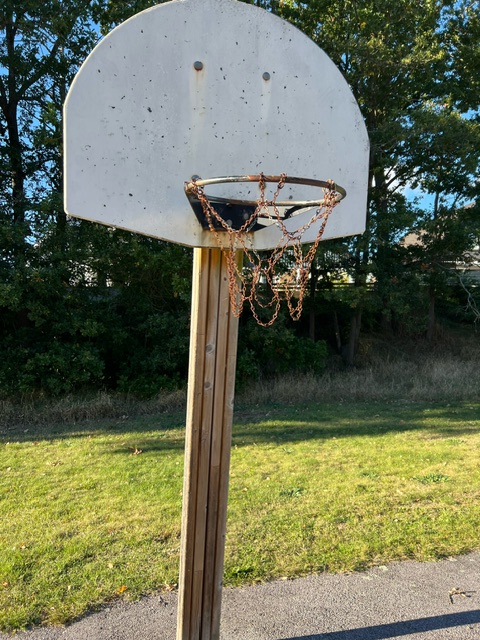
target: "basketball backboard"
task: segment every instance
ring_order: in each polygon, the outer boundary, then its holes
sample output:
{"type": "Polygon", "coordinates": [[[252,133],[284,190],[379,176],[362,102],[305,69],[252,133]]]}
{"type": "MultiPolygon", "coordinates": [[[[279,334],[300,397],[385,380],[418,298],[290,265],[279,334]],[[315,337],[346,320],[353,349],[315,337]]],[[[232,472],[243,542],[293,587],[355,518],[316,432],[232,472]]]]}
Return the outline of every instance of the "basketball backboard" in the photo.
{"type": "MultiPolygon", "coordinates": [[[[116,28],[98,44],[80,69],[70,89],[65,106],[65,170],[66,210],[70,215],[190,246],[211,247],[217,246],[211,232],[203,228],[192,211],[183,188],[193,175],[205,178],[254,174],[286,175],[333,181],[345,188],[347,195],[330,216],[323,238],[348,236],[364,232],[366,209],[369,144],[363,119],[347,82],[327,55],[298,29],[265,10],[234,0],[175,0],[141,12],[116,28]]],[[[274,224],[251,234],[256,250],[276,246],[280,233],[274,224]]],[[[216,186],[215,195],[255,198],[254,186],[224,184],[216,186]]],[[[285,184],[281,199],[308,200],[320,197],[311,188],[285,184]]],[[[300,224],[312,214],[303,212],[287,224],[300,224]]],[[[302,242],[312,241],[317,233],[315,227],[307,231],[302,242]]]]}

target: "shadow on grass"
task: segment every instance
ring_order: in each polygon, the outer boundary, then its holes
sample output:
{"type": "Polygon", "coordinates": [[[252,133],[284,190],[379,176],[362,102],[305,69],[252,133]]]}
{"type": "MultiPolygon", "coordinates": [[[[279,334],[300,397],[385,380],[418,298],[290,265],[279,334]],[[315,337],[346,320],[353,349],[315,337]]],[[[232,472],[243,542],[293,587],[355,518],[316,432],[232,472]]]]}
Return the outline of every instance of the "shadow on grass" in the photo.
{"type": "MultiPolygon", "coordinates": [[[[415,634],[480,623],[480,610],[456,613],[405,621],[354,629],[303,636],[299,636],[284,638],[281,640],[385,640],[392,638],[404,637],[415,634]]],[[[473,638],[473,635],[465,636],[465,638],[473,638]]]]}
{"type": "Polygon", "coordinates": [[[28,442],[42,440],[50,441],[111,435],[115,436],[142,435],[158,433],[158,437],[167,438],[171,432],[176,432],[172,440],[180,434],[183,442],[183,431],[185,427],[185,411],[151,416],[115,418],[109,419],[87,420],[76,422],[55,423],[49,426],[43,424],[37,425],[28,424],[24,427],[17,425],[10,427],[4,425],[0,427],[0,442],[28,442]]]}
{"type": "Polygon", "coordinates": [[[401,433],[409,431],[424,430],[428,432],[428,439],[443,438],[453,438],[480,433],[479,405],[470,403],[442,406],[423,403],[419,404],[377,404],[367,405],[363,404],[323,405],[300,407],[278,407],[250,412],[238,413],[234,426],[233,433],[234,444],[238,446],[264,442],[274,442],[283,443],[338,438],[379,436],[393,432],[401,433]]]}
{"type": "MultiPolygon", "coordinates": [[[[234,415],[233,442],[238,447],[264,443],[290,443],[337,438],[380,436],[387,433],[423,430],[428,432],[428,438],[458,438],[480,432],[479,403],[462,403],[441,406],[430,403],[367,404],[353,403],[335,404],[331,403],[302,406],[280,405],[238,409],[234,415]]],[[[183,410],[166,414],[119,419],[92,420],[76,423],[67,423],[50,427],[29,425],[24,429],[18,426],[0,428],[0,442],[28,442],[42,440],[52,441],[57,440],[114,435],[137,436],[136,446],[144,451],[150,451],[183,448],[185,419],[183,410]]]]}

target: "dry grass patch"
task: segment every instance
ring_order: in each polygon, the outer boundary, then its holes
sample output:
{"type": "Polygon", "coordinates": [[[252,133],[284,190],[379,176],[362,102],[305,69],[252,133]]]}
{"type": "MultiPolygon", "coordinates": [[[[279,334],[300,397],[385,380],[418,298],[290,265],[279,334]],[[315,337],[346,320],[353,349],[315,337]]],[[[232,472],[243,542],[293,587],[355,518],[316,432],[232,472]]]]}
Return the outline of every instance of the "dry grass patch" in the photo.
{"type": "Polygon", "coordinates": [[[179,390],[172,392],[165,392],[148,401],[140,401],[134,398],[112,393],[102,392],[89,397],[73,396],[68,396],[58,399],[41,400],[32,398],[24,398],[16,401],[6,400],[0,401],[0,426],[22,425],[26,426],[33,425],[37,426],[64,423],[74,423],[92,420],[100,420],[108,418],[117,419],[123,419],[158,414],[184,408],[186,400],[186,390],[179,390]]]}
{"type": "Polygon", "coordinates": [[[395,361],[378,360],[373,364],[360,368],[325,373],[319,377],[311,374],[284,376],[275,380],[268,380],[256,382],[243,390],[238,400],[254,404],[284,402],[290,403],[339,401],[343,402],[374,401],[425,401],[440,402],[477,400],[480,387],[480,350],[478,360],[464,360],[451,356],[432,356],[417,360],[399,359],[395,361]]]}

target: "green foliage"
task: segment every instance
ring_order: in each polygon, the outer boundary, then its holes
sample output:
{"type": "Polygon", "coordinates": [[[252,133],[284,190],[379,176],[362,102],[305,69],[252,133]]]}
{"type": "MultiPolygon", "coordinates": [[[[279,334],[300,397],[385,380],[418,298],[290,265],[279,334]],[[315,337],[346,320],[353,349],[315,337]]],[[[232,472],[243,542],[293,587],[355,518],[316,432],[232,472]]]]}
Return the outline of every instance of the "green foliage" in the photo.
{"type": "Polygon", "coordinates": [[[0,366],[0,395],[39,392],[49,395],[100,387],[115,388],[143,396],[153,395],[161,389],[177,387],[186,377],[188,353],[189,293],[192,253],[182,248],[85,223],[69,222],[64,229],[64,251],[59,252],[54,234],[47,236],[44,243],[31,252],[31,261],[21,280],[13,270],[8,270],[0,294],[0,304],[3,309],[0,325],[2,355],[0,366]]]}
{"type": "Polygon", "coordinates": [[[118,382],[118,390],[127,392],[139,397],[150,397],[156,395],[162,390],[174,390],[180,387],[184,386],[187,374],[189,349],[189,318],[186,314],[182,317],[177,317],[170,313],[158,313],[149,316],[145,322],[141,323],[129,334],[128,339],[130,346],[125,349],[123,359],[120,365],[120,374],[118,382]]]}
{"type": "Polygon", "coordinates": [[[290,372],[309,372],[318,373],[324,370],[326,364],[327,350],[325,341],[314,341],[308,338],[296,335],[293,329],[289,326],[285,317],[281,315],[275,324],[268,328],[259,326],[253,318],[249,318],[240,328],[237,369],[237,378],[240,383],[264,377],[268,378],[290,372]]]}
{"type": "MultiPolygon", "coordinates": [[[[480,23],[478,10],[467,0],[454,3],[402,0],[394,5],[386,0],[359,2],[331,0],[305,3],[293,1],[283,4],[284,15],[314,39],[329,54],[345,75],[358,101],[365,119],[371,142],[370,183],[367,228],[365,235],[346,243],[350,260],[343,261],[344,273],[357,285],[363,288],[367,274],[374,275],[371,301],[376,303],[376,315],[393,328],[425,328],[434,311],[432,300],[446,295],[445,287],[436,290],[434,281],[427,282],[420,262],[412,264],[399,242],[409,229],[421,227],[429,216],[437,217],[440,205],[444,207],[443,219],[448,219],[452,233],[443,235],[443,251],[458,262],[472,247],[471,236],[462,235],[461,208],[478,198],[478,179],[480,155],[479,94],[471,87],[477,87],[480,74],[480,23]],[[430,200],[413,200],[411,188],[417,189],[414,195],[431,195],[430,200]]],[[[440,258],[431,243],[421,247],[425,264],[433,265],[440,258]]],[[[352,318],[361,307],[365,321],[367,308],[362,306],[352,309],[352,318]]],[[[332,269],[336,262],[336,254],[332,254],[332,269]]],[[[356,332],[359,326],[347,322],[356,332]]],[[[477,216],[477,238],[480,230],[477,216]]]]}
{"type": "Polygon", "coordinates": [[[116,0],[106,0],[106,2],[98,2],[95,12],[95,17],[100,25],[102,33],[105,35],[116,26],[141,11],[166,1],[166,0],[132,0],[128,0],[120,2],[116,0]]]}
{"type": "Polygon", "coordinates": [[[426,103],[413,114],[407,125],[408,135],[405,140],[404,149],[410,163],[414,160],[417,165],[416,174],[411,183],[412,188],[420,186],[426,192],[446,196],[453,194],[457,201],[478,196],[478,187],[471,179],[476,175],[479,165],[480,123],[472,118],[468,118],[445,102],[441,105],[426,103]]]}
{"type": "MultiPolygon", "coordinates": [[[[157,0],[113,1],[49,0],[45,2],[4,0],[0,7],[0,392],[2,396],[29,393],[56,395],[99,386],[145,397],[186,384],[191,271],[191,252],[183,247],[67,219],[63,210],[62,105],[76,71],[99,36],[139,11],[157,4],[157,0]]],[[[251,0],[252,4],[274,12],[302,29],[330,55],[347,79],[361,107],[371,140],[370,192],[366,234],[353,239],[330,241],[320,248],[312,276],[311,296],[304,307],[317,321],[316,333],[341,349],[360,334],[360,318],[364,327],[417,336],[427,332],[437,310],[461,321],[478,321],[478,291],[459,272],[469,261],[480,234],[478,208],[463,206],[478,200],[479,146],[480,14],[469,0],[450,3],[374,0],[363,2],[328,0],[297,1],[251,0]],[[421,243],[407,247],[400,241],[409,229],[421,234],[421,243]],[[410,189],[431,196],[430,205],[412,200],[410,189]]],[[[239,382],[294,371],[321,371],[326,361],[326,343],[307,339],[305,325],[292,325],[283,320],[269,329],[258,328],[251,319],[242,319],[238,363],[239,382]]]]}
{"type": "Polygon", "coordinates": [[[97,350],[89,345],[68,344],[55,342],[49,345],[45,351],[34,353],[25,363],[22,377],[19,386],[22,392],[30,392],[34,389],[38,389],[52,395],[58,395],[68,393],[86,387],[91,387],[101,383],[103,376],[103,363],[97,350]]]}

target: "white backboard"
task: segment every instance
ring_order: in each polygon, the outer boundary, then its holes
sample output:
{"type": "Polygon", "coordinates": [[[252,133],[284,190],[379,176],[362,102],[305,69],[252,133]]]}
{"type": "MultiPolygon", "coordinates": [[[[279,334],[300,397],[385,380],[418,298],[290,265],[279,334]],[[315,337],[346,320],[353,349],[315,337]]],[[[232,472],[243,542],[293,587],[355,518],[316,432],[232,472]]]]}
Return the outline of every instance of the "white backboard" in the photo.
{"type": "MultiPolygon", "coordinates": [[[[271,13],[235,0],[175,0],[142,12],[120,25],[98,44],[80,69],[70,89],[65,106],[65,174],[66,210],[70,215],[186,245],[201,247],[217,246],[212,233],[201,228],[184,194],[184,185],[194,174],[203,178],[264,173],[332,180],[345,188],[347,195],[330,216],[323,239],[363,233],[365,226],[369,148],[366,129],[357,104],[346,81],[327,55],[300,31],[271,13]]],[[[252,234],[255,247],[262,250],[277,245],[280,230],[274,225],[252,234]]],[[[296,186],[290,197],[305,200],[322,196],[296,186]]],[[[303,213],[288,222],[298,227],[311,214],[303,213]]],[[[309,229],[303,242],[313,241],[316,229],[309,229]]],[[[224,185],[219,195],[231,195],[231,185],[224,185]]],[[[286,187],[281,199],[289,197],[286,187]]]]}

